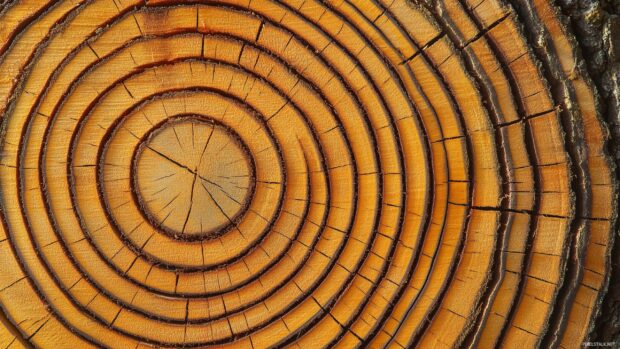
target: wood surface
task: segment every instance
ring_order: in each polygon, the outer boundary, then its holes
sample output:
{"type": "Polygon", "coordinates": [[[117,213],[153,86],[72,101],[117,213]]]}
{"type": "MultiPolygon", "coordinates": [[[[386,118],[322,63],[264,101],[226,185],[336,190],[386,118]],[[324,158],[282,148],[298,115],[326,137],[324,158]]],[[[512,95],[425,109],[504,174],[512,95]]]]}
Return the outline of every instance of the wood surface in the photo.
{"type": "Polygon", "coordinates": [[[566,17],[548,0],[224,0],[210,1],[72,0],[0,0],[0,347],[75,348],[219,347],[238,348],[455,348],[579,348],[590,336],[608,286],[618,205],[616,171],[608,150],[609,133],[601,115],[600,101],[566,17]]]}

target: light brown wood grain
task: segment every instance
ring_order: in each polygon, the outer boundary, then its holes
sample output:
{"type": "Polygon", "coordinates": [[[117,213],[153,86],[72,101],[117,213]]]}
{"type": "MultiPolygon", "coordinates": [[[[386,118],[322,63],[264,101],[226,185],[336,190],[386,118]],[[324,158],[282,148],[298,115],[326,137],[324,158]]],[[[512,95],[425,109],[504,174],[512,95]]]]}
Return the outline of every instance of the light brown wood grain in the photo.
{"type": "Polygon", "coordinates": [[[0,9],[0,222],[0,344],[6,347],[79,348],[206,347],[254,348],[391,347],[578,347],[590,337],[608,282],[617,210],[616,174],[605,145],[609,137],[594,88],[565,17],[550,2],[537,0],[355,1],[173,1],[104,0],[86,1],[5,1],[0,9]]]}

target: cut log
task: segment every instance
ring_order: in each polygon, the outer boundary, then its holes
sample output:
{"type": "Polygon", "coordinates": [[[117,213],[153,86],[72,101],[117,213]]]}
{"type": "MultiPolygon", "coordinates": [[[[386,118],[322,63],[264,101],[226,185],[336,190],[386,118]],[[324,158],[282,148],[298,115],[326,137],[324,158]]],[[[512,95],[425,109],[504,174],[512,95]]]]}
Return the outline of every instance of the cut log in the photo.
{"type": "Polygon", "coordinates": [[[156,0],[37,1],[0,1],[0,321],[0,345],[7,347],[73,348],[220,347],[256,349],[278,347],[317,348],[551,347],[578,348],[592,339],[611,274],[618,205],[617,171],[611,156],[605,110],[568,21],[557,6],[545,0],[201,1],[156,0]]]}

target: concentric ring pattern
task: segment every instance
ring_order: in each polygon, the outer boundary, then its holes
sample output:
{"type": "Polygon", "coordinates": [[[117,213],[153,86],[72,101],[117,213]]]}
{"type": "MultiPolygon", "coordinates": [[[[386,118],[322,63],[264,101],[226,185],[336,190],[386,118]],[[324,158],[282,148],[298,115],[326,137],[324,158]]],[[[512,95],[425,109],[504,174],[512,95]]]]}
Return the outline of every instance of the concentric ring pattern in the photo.
{"type": "Polygon", "coordinates": [[[455,0],[435,2],[400,0],[283,0],[153,1],[122,0],[62,1],[21,0],[8,2],[0,12],[0,103],[2,122],[0,181],[0,302],[4,314],[1,339],[6,347],[33,345],[46,348],[112,347],[117,348],[218,346],[236,348],[301,347],[535,347],[578,347],[590,331],[607,284],[615,216],[615,171],[605,149],[608,135],[597,108],[595,92],[558,11],[546,1],[455,0]]]}

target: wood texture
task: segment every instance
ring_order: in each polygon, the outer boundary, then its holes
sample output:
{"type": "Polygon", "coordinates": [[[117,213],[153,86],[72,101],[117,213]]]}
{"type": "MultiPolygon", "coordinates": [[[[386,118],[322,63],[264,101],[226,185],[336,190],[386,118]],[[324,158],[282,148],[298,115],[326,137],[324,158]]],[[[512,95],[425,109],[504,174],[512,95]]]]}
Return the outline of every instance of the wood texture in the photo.
{"type": "Polygon", "coordinates": [[[2,308],[0,347],[80,348],[217,347],[244,348],[298,347],[429,348],[437,347],[577,348],[589,338],[608,284],[617,212],[617,174],[607,147],[609,136],[595,89],[564,16],[547,0],[377,0],[59,1],[20,0],[4,2],[0,11],[0,147],[0,304],[2,308]]]}

